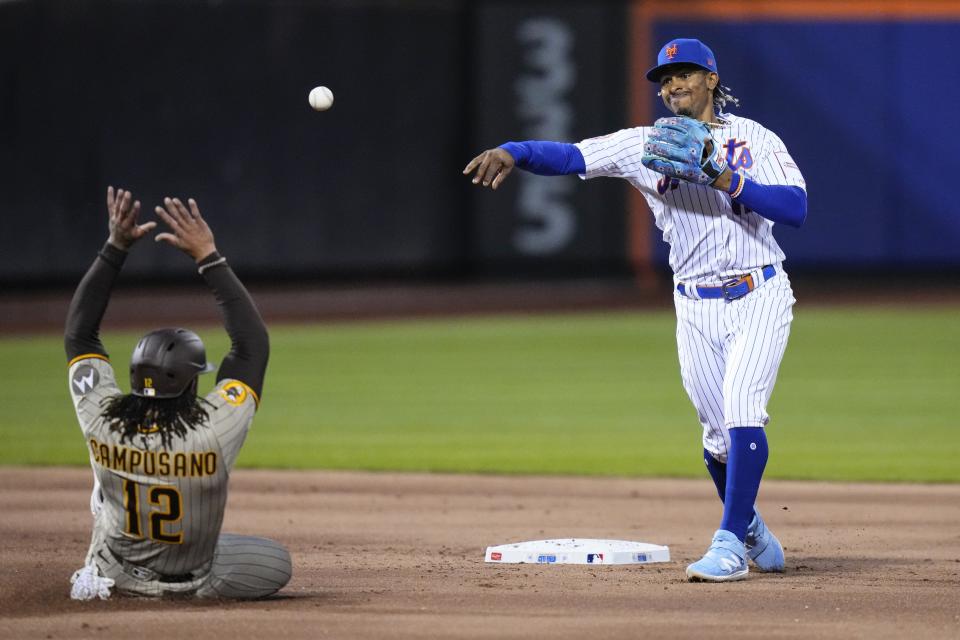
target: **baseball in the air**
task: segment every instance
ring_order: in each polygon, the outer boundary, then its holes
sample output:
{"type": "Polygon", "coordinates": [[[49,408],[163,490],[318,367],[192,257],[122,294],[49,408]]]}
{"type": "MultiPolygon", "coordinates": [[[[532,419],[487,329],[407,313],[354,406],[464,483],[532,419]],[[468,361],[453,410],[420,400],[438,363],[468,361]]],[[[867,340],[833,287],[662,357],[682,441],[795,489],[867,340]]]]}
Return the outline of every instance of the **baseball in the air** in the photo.
{"type": "Polygon", "coordinates": [[[312,89],[309,94],[309,102],[312,108],[317,111],[324,111],[329,109],[333,105],[334,99],[332,91],[328,88],[324,86],[319,86],[312,89]]]}

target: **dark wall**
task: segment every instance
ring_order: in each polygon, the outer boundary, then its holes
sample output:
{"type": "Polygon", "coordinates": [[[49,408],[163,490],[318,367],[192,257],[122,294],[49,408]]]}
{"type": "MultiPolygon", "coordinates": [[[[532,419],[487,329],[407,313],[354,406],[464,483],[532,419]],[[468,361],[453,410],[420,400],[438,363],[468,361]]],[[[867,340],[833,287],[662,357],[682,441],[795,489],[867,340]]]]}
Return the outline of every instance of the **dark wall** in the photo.
{"type": "MultiPolygon", "coordinates": [[[[167,194],[197,198],[230,261],[247,272],[304,274],[457,269],[467,260],[463,182],[458,174],[465,152],[465,12],[457,3],[73,2],[0,4],[0,173],[5,241],[0,263],[5,278],[71,278],[82,272],[105,233],[103,194],[107,183],[129,187],[151,209],[167,194]],[[334,88],[336,103],[328,113],[314,113],[306,103],[309,90],[320,83],[334,88]]],[[[160,247],[145,247],[132,255],[131,272],[154,276],[189,271],[181,256],[160,247]]]]}
{"type": "MultiPolygon", "coordinates": [[[[303,277],[360,278],[376,275],[599,275],[628,272],[625,182],[541,177],[518,173],[496,194],[472,187],[459,172],[473,154],[507,140],[535,138],[575,141],[628,126],[629,3],[394,0],[292,2],[114,1],[26,0],[0,4],[0,283],[75,282],[106,235],[103,199],[107,183],[132,188],[150,213],[163,196],[196,197],[218,236],[218,244],[245,278],[303,277]],[[307,105],[308,90],[321,83],[335,90],[335,107],[315,114],[307,105]]],[[[683,17],[671,3],[669,16],[657,15],[649,24],[650,53],[670,37],[696,36],[712,44],[724,79],[744,101],[740,113],[766,124],[784,139],[808,180],[811,213],[803,230],[776,229],[794,270],[834,268],[960,269],[960,224],[949,125],[960,96],[950,47],[960,34],[960,19],[775,19],[683,17]]],[[[133,253],[129,272],[146,280],[188,277],[192,268],[178,252],[151,244],[133,253]]],[[[667,253],[654,232],[655,260],[664,267],[667,253]]]]}
{"type": "MultiPolygon", "coordinates": [[[[624,7],[615,3],[545,3],[487,2],[478,9],[474,23],[477,51],[482,53],[474,100],[478,108],[469,133],[476,151],[512,140],[548,140],[574,142],[619,128],[625,117],[625,66],[626,36],[624,7]]],[[[484,190],[476,194],[477,214],[471,235],[477,243],[477,262],[487,270],[570,274],[626,271],[625,184],[617,181],[583,182],[575,176],[547,177],[517,171],[495,192],[484,190]]]]}

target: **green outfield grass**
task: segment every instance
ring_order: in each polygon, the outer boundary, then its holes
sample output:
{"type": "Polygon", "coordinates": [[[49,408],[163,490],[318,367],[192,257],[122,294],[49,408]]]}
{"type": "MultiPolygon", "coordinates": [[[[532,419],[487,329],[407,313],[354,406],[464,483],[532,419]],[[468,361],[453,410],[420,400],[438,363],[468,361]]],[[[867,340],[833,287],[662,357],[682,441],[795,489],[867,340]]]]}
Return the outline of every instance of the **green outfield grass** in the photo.
{"type": "MultiPolygon", "coordinates": [[[[241,466],[260,467],[663,476],[703,476],[699,425],[680,383],[671,311],[429,320],[317,326],[273,326],[271,359],[262,406],[239,462],[241,466]]],[[[789,347],[769,409],[771,456],[766,477],[841,480],[960,482],[960,334],[957,330],[958,309],[810,308],[798,308],[789,347]]],[[[0,340],[0,386],[2,390],[0,464],[86,464],[85,449],[70,406],[61,338],[55,337],[8,337],[0,340]]],[[[103,334],[122,380],[138,332],[103,334]]],[[[221,358],[228,344],[220,328],[201,328],[212,358],[221,358]]]]}

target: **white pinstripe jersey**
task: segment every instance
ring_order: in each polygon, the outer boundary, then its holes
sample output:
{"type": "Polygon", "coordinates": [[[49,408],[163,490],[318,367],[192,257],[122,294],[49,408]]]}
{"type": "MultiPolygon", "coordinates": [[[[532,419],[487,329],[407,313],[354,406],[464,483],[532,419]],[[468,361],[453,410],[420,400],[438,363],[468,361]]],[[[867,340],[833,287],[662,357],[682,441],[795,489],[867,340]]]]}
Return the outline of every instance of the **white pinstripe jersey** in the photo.
{"type": "Polygon", "coordinates": [[[148,568],[165,575],[181,575],[201,567],[212,558],[220,532],[227,496],[228,478],[253,420],[257,401],[253,392],[242,381],[223,379],[205,398],[209,419],[181,439],[174,437],[171,449],[162,449],[159,434],[144,433],[122,443],[119,434],[109,430],[102,415],[104,400],[121,394],[111,363],[99,356],[83,356],[71,362],[68,375],[71,394],[93,468],[101,488],[104,504],[95,524],[106,536],[110,551],[132,564],[148,568]]]}
{"type": "MultiPolygon", "coordinates": [[[[677,282],[717,284],[726,279],[769,264],[779,265],[785,256],[772,234],[773,222],[733,202],[727,193],[708,187],[668,178],[641,165],[645,142],[653,127],[634,127],[600,137],[587,139],[576,144],[584,157],[586,168],[585,179],[601,176],[624,178],[643,194],[670,249],[669,262],[677,282]]],[[[729,114],[719,114],[720,126],[712,127],[714,141],[719,153],[725,153],[731,169],[762,185],[786,185],[807,188],[802,174],[779,137],[755,121],[729,114]]]]}

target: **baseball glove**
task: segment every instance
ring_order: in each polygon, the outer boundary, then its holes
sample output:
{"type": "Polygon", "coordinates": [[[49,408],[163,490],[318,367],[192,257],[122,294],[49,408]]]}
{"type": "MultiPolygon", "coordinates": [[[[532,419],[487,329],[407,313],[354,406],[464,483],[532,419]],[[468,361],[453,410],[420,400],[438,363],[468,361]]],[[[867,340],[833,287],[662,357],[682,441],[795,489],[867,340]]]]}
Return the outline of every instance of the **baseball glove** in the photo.
{"type": "Polygon", "coordinates": [[[714,154],[716,146],[713,141],[709,127],[706,123],[687,117],[658,118],[644,146],[644,154],[641,160],[642,164],[648,168],[664,175],[697,184],[708,185],[713,183],[727,167],[726,160],[714,154]]]}

